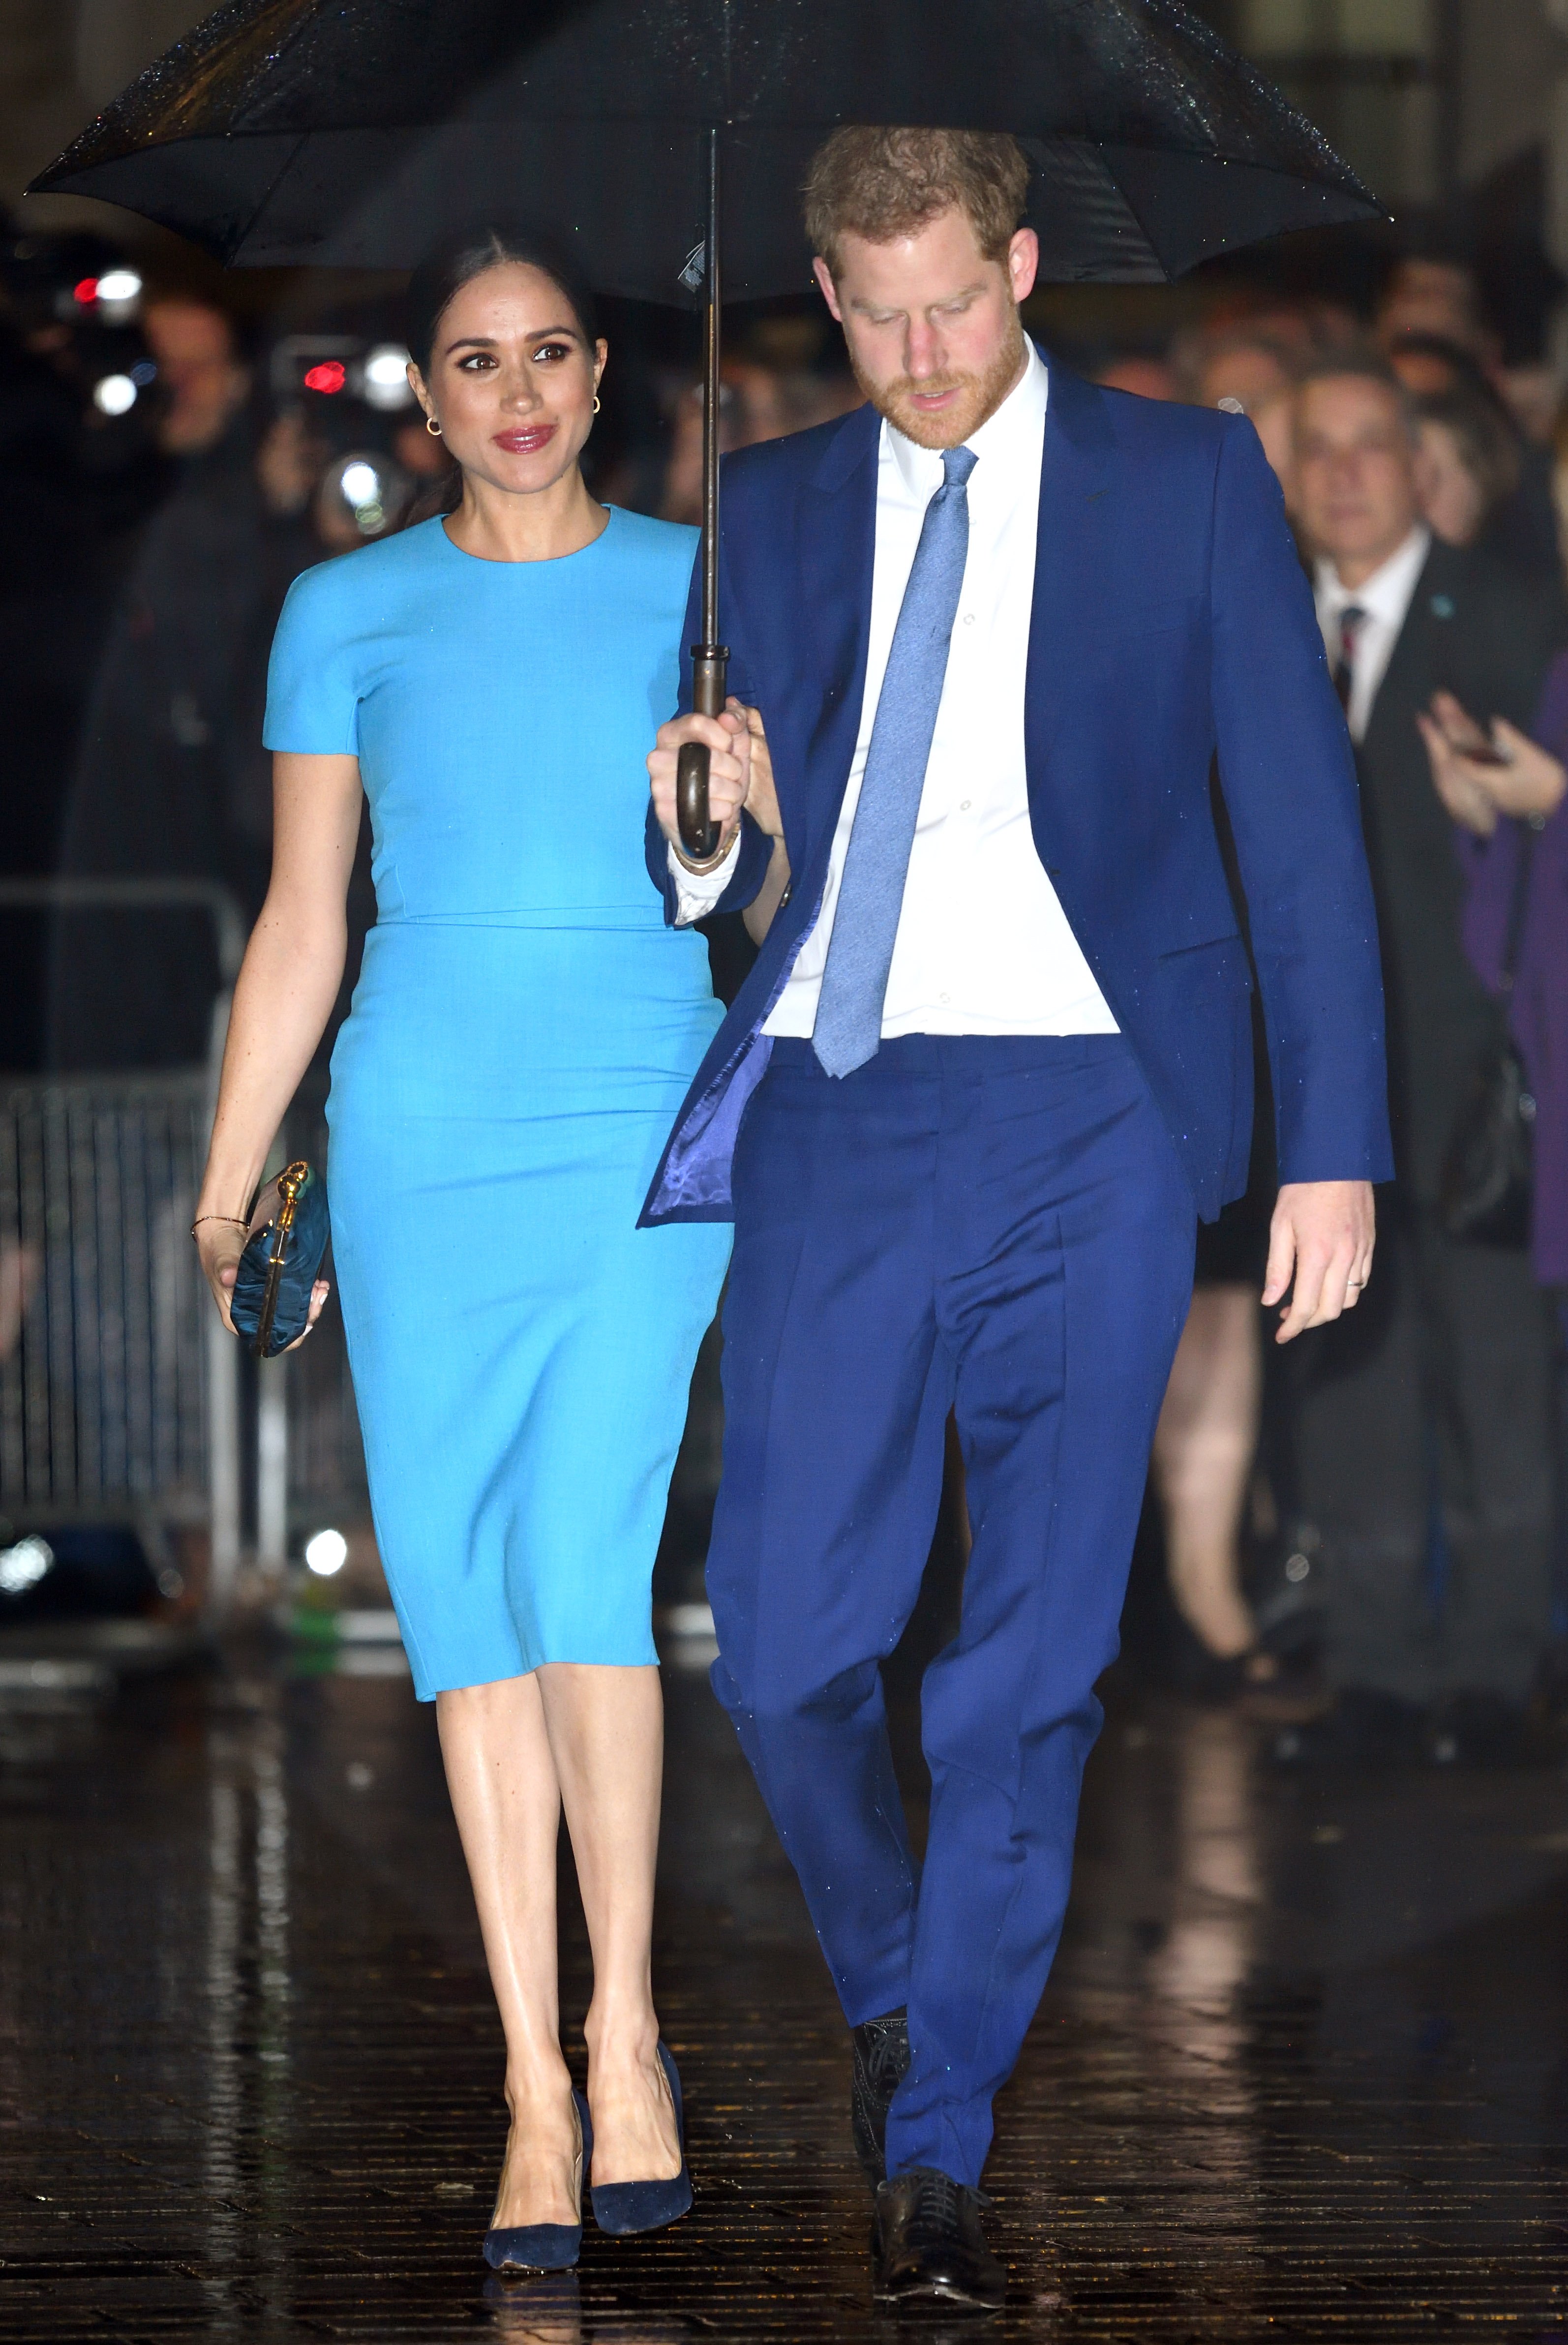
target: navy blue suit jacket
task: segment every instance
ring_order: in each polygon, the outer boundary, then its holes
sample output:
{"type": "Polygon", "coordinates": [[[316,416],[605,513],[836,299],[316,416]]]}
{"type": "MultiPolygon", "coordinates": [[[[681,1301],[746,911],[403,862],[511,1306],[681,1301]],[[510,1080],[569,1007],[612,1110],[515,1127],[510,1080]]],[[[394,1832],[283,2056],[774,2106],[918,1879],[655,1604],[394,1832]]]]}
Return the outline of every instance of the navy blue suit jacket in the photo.
{"type": "MultiPolygon", "coordinates": [[[[1380,958],[1352,754],[1278,484],[1246,420],[1096,388],[1051,365],[1025,701],[1026,762],[1033,841],[1082,949],[1160,1107],[1205,1219],[1245,1188],[1254,1109],[1248,968],[1212,820],[1208,777],[1216,753],[1243,881],[1272,1067],[1281,1181],[1390,1178],[1380,958]]],[[[862,712],[873,558],[880,417],[868,406],[825,426],[736,453],[724,466],[721,637],[731,647],[730,689],[761,711],[771,747],[793,888],[691,1086],[643,1209],[643,1223],[731,1217],[729,1167],[740,1119],[771,1051],[760,1029],[817,915],[862,712]]],[[[747,818],[738,868],[718,909],[741,909],[760,888],[769,848],[747,818]]],[[[649,813],[648,868],[675,914],[664,841],[649,813]]],[[[698,630],[695,580],[687,640],[698,630]]]]}

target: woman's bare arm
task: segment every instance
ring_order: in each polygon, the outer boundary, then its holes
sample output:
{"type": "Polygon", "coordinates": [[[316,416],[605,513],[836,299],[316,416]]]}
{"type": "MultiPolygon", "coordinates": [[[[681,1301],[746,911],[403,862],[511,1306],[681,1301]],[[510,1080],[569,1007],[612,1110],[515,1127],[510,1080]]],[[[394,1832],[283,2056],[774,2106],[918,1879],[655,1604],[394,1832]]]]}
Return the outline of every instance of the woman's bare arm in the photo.
{"type": "MultiPolygon", "coordinates": [[[[196,1214],[242,1216],[259,1183],[271,1145],[324,1030],[341,982],[347,947],[346,898],[359,832],[361,788],[357,757],[278,753],[274,758],[274,844],[270,884],[236,985],[210,1147],[196,1214]]],[[[231,1221],[203,1220],[196,1232],[202,1266],[225,1318],[245,1233],[231,1221]]]]}

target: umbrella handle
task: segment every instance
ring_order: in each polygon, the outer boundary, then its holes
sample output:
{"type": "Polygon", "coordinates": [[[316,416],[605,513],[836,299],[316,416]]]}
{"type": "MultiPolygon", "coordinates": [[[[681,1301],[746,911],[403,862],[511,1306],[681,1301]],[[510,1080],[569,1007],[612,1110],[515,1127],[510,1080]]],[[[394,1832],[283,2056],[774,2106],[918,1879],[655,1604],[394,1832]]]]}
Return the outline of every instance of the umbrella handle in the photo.
{"type": "Polygon", "coordinates": [[[689,740],[678,750],[677,775],[677,810],[680,844],[685,854],[693,861],[701,862],[714,855],[718,835],[709,817],[710,752],[707,744],[689,740]]]}
{"type": "MultiPolygon", "coordinates": [[[[713,856],[718,846],[718,829],[710,820],[709,803],[710,755],[708,744],[687,741],[678,750],[677,775],[677,816],[681,848],[692,861],[702,862],[713,856]]],[[[702,645],[693,647],[694,706],[697,713],[716,716],[724,711],[728,695],[728,649],[720,646],[702,645]]]]}

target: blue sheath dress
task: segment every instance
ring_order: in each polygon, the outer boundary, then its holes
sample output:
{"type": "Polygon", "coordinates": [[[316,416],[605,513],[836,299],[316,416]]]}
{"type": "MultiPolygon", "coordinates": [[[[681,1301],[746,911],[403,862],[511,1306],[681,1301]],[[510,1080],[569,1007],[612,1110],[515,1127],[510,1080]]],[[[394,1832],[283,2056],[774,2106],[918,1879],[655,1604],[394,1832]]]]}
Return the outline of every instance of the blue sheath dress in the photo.
{"type": "Polygon", "coordinates": [[[649,1583],[694,1359],[728,1262],[729,1230],[711,1223],[636,1230],[637,1213],[670,1123],[719,1020],[701,938],[667,929],[642,860],[647,748],[677,699],[677,659],[697,533],[615,510],[598,541],[548,563],[493,563],[459,552],[436,519],[309,572],[290,589],[272,650],[265,741],[272,750],[357,755],[372,815],[378,918],[332,1062],[328,1178],[337,1278],[362,1428],[376,1532],[419,1694],[514,1677],[549,1661],[633,1666],[653,1662],[649,1583]]]}

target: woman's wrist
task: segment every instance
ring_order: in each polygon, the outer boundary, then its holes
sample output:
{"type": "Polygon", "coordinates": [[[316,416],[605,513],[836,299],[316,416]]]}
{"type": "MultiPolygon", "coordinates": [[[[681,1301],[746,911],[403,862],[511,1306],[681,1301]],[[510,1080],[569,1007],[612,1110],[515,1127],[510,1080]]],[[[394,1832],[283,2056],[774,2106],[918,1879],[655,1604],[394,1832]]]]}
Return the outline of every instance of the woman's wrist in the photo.
{"type": "Polygon", "coordinates": [[[737,822],[721,837],[721,842],[709,858],[698,860],[688,856],[677,839],[670,839],[671,848],[682,868],[694,876],[706,876],[717,870],[727,859],[734,845],[739,827],[737,822]]]}
{"type": "Polygon", "coordinates": [[[209,1160],[197,1200],[193,1223],[230,1221],[248,1227],[253,1203],[260,1187],[262,1168],[209,1160]]]}

